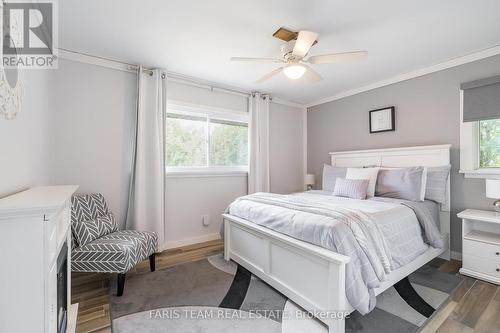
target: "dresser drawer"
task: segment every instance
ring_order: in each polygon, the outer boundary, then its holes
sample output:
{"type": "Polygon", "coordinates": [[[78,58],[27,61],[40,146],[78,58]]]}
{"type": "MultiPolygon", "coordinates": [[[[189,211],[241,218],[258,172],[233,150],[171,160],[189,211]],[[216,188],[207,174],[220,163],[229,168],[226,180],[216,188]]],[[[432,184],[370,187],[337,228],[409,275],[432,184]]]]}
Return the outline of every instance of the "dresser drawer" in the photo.
{"type": "Polygon", "coordinates": [[[492,261],[488,259],[480,257],[469,255],[463,255],[463,267],[472,271],[489,275],[500,279],[500,262],[492,261]]]}
{"type": "Polygon", "coordinates": [[[463,244],[463,253],[467,255],[487,259],[491,261],[500,263],[500,245],[495,245],[481,242],[477,241],[464,239],[463,244]]]}

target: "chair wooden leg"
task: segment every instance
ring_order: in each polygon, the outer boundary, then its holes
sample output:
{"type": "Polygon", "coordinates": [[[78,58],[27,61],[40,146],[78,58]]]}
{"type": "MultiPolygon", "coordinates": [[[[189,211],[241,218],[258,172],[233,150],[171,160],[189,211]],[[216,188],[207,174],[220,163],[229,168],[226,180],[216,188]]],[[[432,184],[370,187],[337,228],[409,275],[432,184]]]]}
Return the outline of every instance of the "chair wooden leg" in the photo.
{"type": "Polygon", "coordinates": [[[151,254],[153,255],[150,255],[149,259],[150,263],[150,268],[151,272],[154,272],[155,270],[155,253],[151,254]]]}
{"type": "Polygon", "coordinates": [[[124,286],[126,275],[125,273],[119,273],[117,277],[117,296],[119,297],[123,295],[124,286]]]}

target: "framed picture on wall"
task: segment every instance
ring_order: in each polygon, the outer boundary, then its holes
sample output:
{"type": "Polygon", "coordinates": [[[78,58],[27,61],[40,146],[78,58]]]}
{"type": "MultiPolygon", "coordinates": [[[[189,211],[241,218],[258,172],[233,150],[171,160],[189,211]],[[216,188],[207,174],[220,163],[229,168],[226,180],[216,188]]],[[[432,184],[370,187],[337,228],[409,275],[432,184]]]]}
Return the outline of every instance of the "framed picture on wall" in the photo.
{"type": "Polygon", "coordinates": [[[395,106],[388,107],[369,111],[369,119],[370,133],[376,133],[390,131],[395,131],[395,106]]]}

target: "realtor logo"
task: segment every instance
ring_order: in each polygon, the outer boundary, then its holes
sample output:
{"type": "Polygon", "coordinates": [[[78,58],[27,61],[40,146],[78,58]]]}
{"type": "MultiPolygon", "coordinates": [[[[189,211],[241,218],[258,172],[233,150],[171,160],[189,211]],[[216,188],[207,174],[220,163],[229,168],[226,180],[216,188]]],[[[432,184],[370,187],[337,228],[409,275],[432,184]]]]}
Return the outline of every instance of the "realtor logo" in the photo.
{"type": "Polygon", "coordinates": [[[56,68],[56,31],[57,33],[56,24],[55,2],[48,0],[36,2],[3,2],[2,15],[3,20],[2,29],[2,66],[9,68],[15,67],[34,68],[56,68]]]}

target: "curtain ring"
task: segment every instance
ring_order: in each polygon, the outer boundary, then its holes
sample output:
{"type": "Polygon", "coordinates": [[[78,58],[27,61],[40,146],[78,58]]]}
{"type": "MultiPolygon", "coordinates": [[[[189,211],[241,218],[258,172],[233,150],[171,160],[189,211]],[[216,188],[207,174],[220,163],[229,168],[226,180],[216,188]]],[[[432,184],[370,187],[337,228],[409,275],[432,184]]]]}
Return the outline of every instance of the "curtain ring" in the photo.
{"type": "Polygon", "coordinates": [[[166,78],[166,74],[164,73],[162,73],[161,76],[162,79],[165,79],[166,78]]]}

